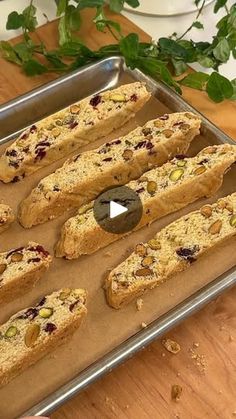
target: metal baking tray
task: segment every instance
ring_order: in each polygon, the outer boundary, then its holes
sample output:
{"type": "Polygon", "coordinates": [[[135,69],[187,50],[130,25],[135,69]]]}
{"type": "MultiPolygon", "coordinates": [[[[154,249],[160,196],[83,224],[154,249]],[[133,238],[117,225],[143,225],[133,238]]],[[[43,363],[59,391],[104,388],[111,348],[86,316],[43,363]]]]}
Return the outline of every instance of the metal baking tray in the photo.
{"type": "MultiPolygon", "coordinates": [[[[160,82],[155,81],[138,70],[131,70],[126,67],[124,61],[121,57],[111,57],[89,66],[83,68],[32,91],[0,107],[0,144],[11,140],[27,126],[47,115],[54,112],[79,99],[100,91],[116,87],[126,75],[130,81],[144,81],[149,89],[155,97],[172,111],[193,111],[200,114],[189,105],[169,87],[160,82]],[[63,91],[67,93],[63,96],[63,91]]],[[[154,321],[146,328],[140,331],[84,370],[75,378],[63,386],[26,412],[22,413],[23,416],[33,415],[37,416],[49,414],[94,381],[120,364],[184,319],[198,310],[205,304],[213,299],[236,283],[236,269],[232,268],[209,284],[154,321]]],[[[201,115],[203,123],[202,128],[203,134],[216,143],[236,143],[205,118],[201,115]]]]}

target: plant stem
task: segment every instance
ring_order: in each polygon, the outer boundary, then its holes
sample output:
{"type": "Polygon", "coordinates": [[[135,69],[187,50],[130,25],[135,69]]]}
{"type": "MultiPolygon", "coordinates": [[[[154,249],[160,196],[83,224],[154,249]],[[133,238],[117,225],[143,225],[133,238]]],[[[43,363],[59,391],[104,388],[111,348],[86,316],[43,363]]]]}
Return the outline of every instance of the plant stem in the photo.
{"type": "MultiPolygon", "coordinates": [[[[194,21],[181,36],[177,38],[177,42],[178,41],[184,38],[185,35],[192,30],[194,23],[194,21]]],[[[197,21],[202,12],[206,2],[206,0],[203,0],[202,4],[198,11],[196,18],[197,21]]]]}

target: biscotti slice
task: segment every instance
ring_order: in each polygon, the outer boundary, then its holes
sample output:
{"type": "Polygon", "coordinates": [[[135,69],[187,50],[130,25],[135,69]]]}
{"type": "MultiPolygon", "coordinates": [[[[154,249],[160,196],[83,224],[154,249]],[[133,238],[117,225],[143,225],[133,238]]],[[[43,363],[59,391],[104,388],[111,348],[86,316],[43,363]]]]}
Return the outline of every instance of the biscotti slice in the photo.
{"type": "Polygon", "coordinates": [[[3,253],[0,253],[0,303],[12,300],[24,294],[35,285],[38,280],[40,279],[44,272],[48,270],[50,263],[52,259],[49,253],[42,246],[37,243],[29,242],[27,246],[21,247],[7,251],[3,253]]]}
{"type": "MultiPolygon", "coordinates": [[[[177,210],[202,197],[207,197],[213,195],[218,190],[222,183],[224,173],[236,159],[236,145],[226,144],[204,148],[196,157],[190,158],[186,158],[183,156],[178,156],[171,161],[160,167],[151,170],[147,172],[140,178],[127,184],[128,187],[136,192],[140,197],[143,209],[143,214],[141,219],[135,230],[140,228],[145,225],[150,223],[159,218],[177,210]]],[[[85,254],[90,254],[124,236],[121,234],[113,234],[102,229],[96,221],[93,211],[93,201],[91,203],[81,207],[78,214],[66,221],[62,228],[60,240],[57,244],[55,253],[57,257],[65,257],[68,259],[73,259],[85,254]]]]}
{"type": "Polygon", "coordinates": [[[134,252],[122,263],[110,273],[105,285],[108,303],[113,307],[117,309],[126,304],[142,293],[147,289],[151,289],[161,284],[173,275],[186,269],[196,260],[202,255],[236,234],[236,193],[221,199],[212,205],[205,205],[199,210],[189,213],[161,230],[156,236],[147,243],[138,243],[134,252]]]}
{"type": "Polygon", "coordinates": [[[15,218],[14,215],[13,210],[9,206],[4,204],[0,204],[0,233],[2,233],[4,231],[11,225],[15,218]]]}
{"type": "Polygon", "coordinates": [[[93,97],[86,98],[80,102],[73,105],[42,120],[28,128],[17,140],[6,149],[0,160],[0,180],[6,183],[19,180],[41,168],[77,150],[82,146],[106,135],[124,124],[139,111],[150,98],[150,94],[143,83],[137,82],[121,86],[113,90],[100,93],[93,97]]]}
{"type": "Polygon", "coordinates": [[[177,154],[185,152],[193,139],[199,132],[201,122],[198,117],[190,113],[177,113],[166,115],[155,120],[149,122],[143,127],[139,127],[124,137],[109,142],[95,150],[82,153],[66,161],[62,167],[52,174],[41,180],[38,185],[20,205],[19,212],[19,221],[26,228],[45,222],[58,216],[72,208],[77,208],[95,198],[102,191],[112,186],[123,185],[132,179],[137,178],[155,165],[161,165],[177,154]]]}
{"type": "Polygon", "coordinates": [[[43,298],[35,307],[31,307],[21,311],[14,315],[4,324],[0,326],[0,386],[3,386],[30,366],[34,364],[40,359],[56,348],[79,327],[83,318],[87,314],[86,304],[87,292],[82,289],[71,289],[67,288],[55,292],[43,298]]]}

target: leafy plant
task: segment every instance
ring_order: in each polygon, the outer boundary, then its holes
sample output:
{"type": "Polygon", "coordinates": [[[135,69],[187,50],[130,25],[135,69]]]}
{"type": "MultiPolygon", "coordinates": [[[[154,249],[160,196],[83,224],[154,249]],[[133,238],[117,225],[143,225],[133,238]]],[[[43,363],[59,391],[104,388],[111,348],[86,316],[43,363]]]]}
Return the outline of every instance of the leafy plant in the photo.
{"type": "MultiPolygon", "coordinates": [[[[172,34],[169,38],[163,37],[156,42],[142,43],[136,33],[130,33],[125,37],[118,22],[106,17],[106,0],[56,0],[57,14],[59,18],[58,29],[58,48],[52,51],[48,50],[45,44],[41,40],[34,42],[30,33],[36,32],[37,24],[36,13],[37,9],[31,0],[28,6],[20,13],[13,11],[8,17],[6,26],[8,30],[21,28],[24,40],[14,45],[5,41],[0,42],[1,55],[6,59],[22,67],[23,71],[29,76],[50,72],[62,73],[71,71],[86,64],[92,63],[100,59],[114,55],[119,55],[123,56],[128,66],[133,69],[137,68],[156,79],[161,80],[181,94],[181,86],[186,86],[206,92],[213,101],[220,102],[226,99],[236,100],[236,79],[231,81],[219,74],[220,66],[228,61],[232,55],[236,60],[236,2],[232,7],[228,7],[228,0],[215,0],[212,11],[217,14],[220,9],[225,8],[225,16],[219,20],[216,26],[216,33],[211,42],[196,42],[184,39],[187,34],[194,28],[201,30],[205,29],[200,19],[206,0],[194,0],[198,10],[195,19],[182,35],[172,34]],[[95,8],[93,22],[99,32],[109,31],[114,38],[114,44],[106,45],[95,51],[88,48],[78,36],[82,23],[81,11],[87,8],[95,8]],[[195,72],[187,74],[187,65],[198,62],[203,67],[214,70],[210,75],[203,72],[195,72]]],[[[109,7],[114,13],[120,13],[125,3],[134,8],[139,6],[139,0],[110,0],[109,7]]]]}

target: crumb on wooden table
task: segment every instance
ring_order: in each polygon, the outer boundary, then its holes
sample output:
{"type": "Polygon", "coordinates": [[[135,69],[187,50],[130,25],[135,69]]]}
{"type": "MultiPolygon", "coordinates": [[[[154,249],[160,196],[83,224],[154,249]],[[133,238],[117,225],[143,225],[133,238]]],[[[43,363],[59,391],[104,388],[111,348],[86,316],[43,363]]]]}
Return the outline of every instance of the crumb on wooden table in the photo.
{"type": "Polygon", "coordinates": [[[182,387],[180,385],[176,384],[174,384],[173,386],[172,384],[171,391],[171,396],[172,400],[173,400],[177,402],[178,402],[182,393],[182,387]]]}
{"type": "Polygon", "coordinates": [[[136,301],[136,307],[139,312],[142,308],[143,306],[143,299],[142,298],[138,298],[136,301]]]}
{"type": "Polygon", "coordinates": [[[170,352],[174,354],[177,354],[181,349],[180,345],[175,341],[172,340],[168,338],[164,338],[162,341],[162,344],[168,352],[170,352]]]}
{"type": "Polygon", "coordinates": [[[205,372],[207,365],[206,359],[205,356],[206,355],[200,354],[196,351],[196,346],[195,348],[194,343],[190,349],[189,347],[189,351],[191,358],[194,362],[201,372],[205,372]]]}
{"type": "Polygon", "coordinates": [[[142,328],[146,328],[147,327],[147,323],[143,322],[142,321],[141,326],[142,328]]]}

